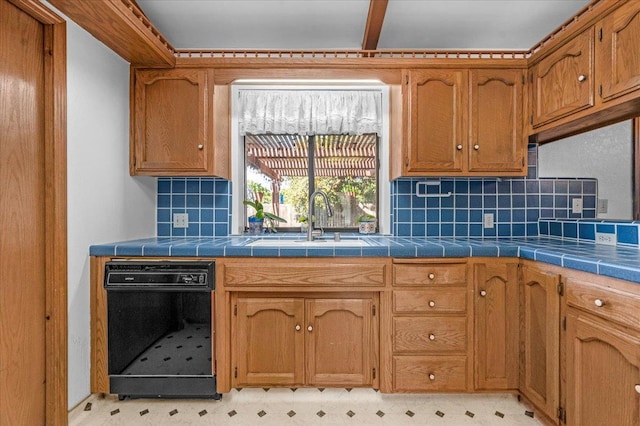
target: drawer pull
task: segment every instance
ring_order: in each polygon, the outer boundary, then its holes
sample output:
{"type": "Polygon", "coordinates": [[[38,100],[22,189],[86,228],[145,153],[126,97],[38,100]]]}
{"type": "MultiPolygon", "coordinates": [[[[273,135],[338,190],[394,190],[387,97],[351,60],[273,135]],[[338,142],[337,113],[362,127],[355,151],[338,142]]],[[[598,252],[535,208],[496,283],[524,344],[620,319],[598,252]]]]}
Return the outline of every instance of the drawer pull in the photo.
{"type": "Polygon", "coordinates": [[[203,150],[204,146],[205,145],[200,144],[197,146],[198,150],[203,150]]]}
{"type": "Polygon", "coordinates": [[[436,337],[434,334],[429,334],[429,340],[434,341],[436,337]]]}
{"type": "Polygon", "coordinates": [[[486,290],[481,290],[479,294],[480,294],[481,297],[485,297],[487,294],[486,290]]]}
{"type": "Polygon", "coordinates": [[[458,144],[456,148],[458,149],[456,150],[460,150],[458,151],[462,150],[463,146],[462,144],[458,144]]]}
{"type": "Polygon", "coordinates": [[[477,144],[474,145],[474,150],[479,150],[480,146],[477,144]]]}
{"type": "Polygon", "coordinates": [[[313,328],[310,324],[307,328],[309,332],[313,331],[313,328]]]}
{"type": "Polygon", "coordinates": [[[636,384],[635,386],[635,390],[639,395],[640,393],[640,384],[636,384]]]}
{"type": "Polygon", "coordinates": [[[296,332],[297,331],[300,331],[301,329],[301,327],[298,323],[295,327],[296,332]]]}
{"type": "Polygon", "coordinates": [[[605,305],[605,302],[603,300],[599,299],[595,299],[594,303],[597,307],[601,307],[605,305]]]}
{"type": "Polygon", "coordinates": [[[578,76],[578,80],[579,82],[583,82],[587,80],[587,76],[583,74],[582,74],[578,76]]]}
{"type": "Polygon", "coordinates": [[[433,308],[434,306],[435,308],[436,303],[435,305],[435,301],[431,300],[428,302],[428,306],[433,308]]]}
{"type": "Polygon", "coordinates": [[[429,373],[428,378],[429,376],[429,380],[434,381],[435,381],[435,374],[431,373],[429,373]]]}
{"type": "Polygon", "coordinates": [[[433,273],[429,273],[428,276],[429,279],[431,280],[435,279],[435,274],[433,273]]]}

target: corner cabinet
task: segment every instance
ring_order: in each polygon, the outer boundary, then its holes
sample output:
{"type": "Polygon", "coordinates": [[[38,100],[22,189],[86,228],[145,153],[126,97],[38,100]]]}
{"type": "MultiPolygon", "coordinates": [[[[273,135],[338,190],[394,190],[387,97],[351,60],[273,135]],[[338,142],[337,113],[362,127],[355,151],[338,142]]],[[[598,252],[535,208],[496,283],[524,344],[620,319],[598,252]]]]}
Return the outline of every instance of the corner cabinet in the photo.
{"type": "Polygon", "coordinates": [[[228,153],[224,145],[228,146],[229,111],[228,87],[220,86],[214,101],[213,71],[200,69],[178,69],[166,70],[132,69],[130,175],[176,176],[213,176],[228,177],[228,153]],[[217,111],[214,118],[214,106],[217,111]]]}
{"type": "Polygon", "coordinates": [[[522,278],[520,284],[520,308],[522,312],[521,336],[520,379],[520,391],[527,398],[549,418],[557,421],[557,411],[560,406],[560,301],[559,288],[560,280],[558,274],[550,274],[541,269],[529,265],[521,266],[522,272],[522,278]]]}
{"type": "Polygon", "coordinates": [[[372,297],[354,298],[291,298],[247,297],[239,296],[236,301],[236,370],[234,374],[237,386],[271,386],[275,385],[298,386],[372,386],[374,374],[372,336],[375,303],[372,297]]]}
{"type": "Polygon", "coordinates": [[[473,265],[474,286],[475,354],[475,390],[499,390],[518,389],[519,317],[518,260],[489,259],[485,262],[473,265]]]}
{"type": "Polygon", "coordinates": [[[515,69],[417,69],[407,71],[405,95],[405,137],[403,176],[456,175],[464,176],[501,175],[521,175],[526,173],[526,140],[523,135],[524,71],[515,69]]]}

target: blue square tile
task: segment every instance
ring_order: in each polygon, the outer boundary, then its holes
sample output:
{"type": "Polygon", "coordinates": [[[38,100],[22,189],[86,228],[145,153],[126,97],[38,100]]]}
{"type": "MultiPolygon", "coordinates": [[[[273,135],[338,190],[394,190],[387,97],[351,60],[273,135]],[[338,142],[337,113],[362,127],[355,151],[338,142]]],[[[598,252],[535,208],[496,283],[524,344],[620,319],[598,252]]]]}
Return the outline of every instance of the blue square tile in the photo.
{"type": "Polygon", "coordinates": [[[206,223],[212,223],[214,220],[214,210],[209,208],[205,209],[201,209],[200,212],[200,221],[206,223]]]}
{"type": "Polygon", "coordinates": [[[468,194],[469,192],[469,181],[466,179],[456,179],[455,182],[455,193],[458,194],[468,194]]]}
{"type": "Polygon", "coordinates": [[[425,224],[415,224],[415,223],[411,225],[411,235],[414,236],[424,236],[426,232],[425,230],[426,228],[425,224]]]}
{"type": "Polygon", "coordinates": [[[477,222],[482,223],[483,221],[483,211],[478,209],[473,209],[475,210],[470,210],[469,217],[470,222],[477,222]]]}
{"type": "Polygon", "coordinates": [[[499,195],[498,198],[498,207],[501,208],[511,208],[511,203],[512,197],[507,195],[499,195]]]}
{"type": "Polygon", "coordinates": [[[412,181],[408,180],[399,180],[396,183],[397,194],[412,194],[412,181]]]}
{"type": "Polygon", "coordinates": [[[511,234],[511,225],[509,224],[498,224],[497,228],[498,232],[498,236],[505,237],[510,236],[511,234]]]}
{"type": "Polygon", "coordinates": [[[454,214],[452,209],[445,209],[441,210],[441,216],[440,218],[441,222],[453,222],[454,214]]]}
{"type": "Polygon", "coordinates": [[[583,209],[583,215],[582,213],[583,218],[591,219],[595,219],[596,217],[596,213],[595,209],[583,209]]]}
{"type": "Polygon", "coordinates": [[[203,208],[213,208],[214,206],[214,196],[212,195],[201,195],[200,198],[200,207],[203,208]]]}
{"type": "Polygon", "coordinates": [[[170,236],[171,234],[171,224],[169,223],[158,223],[157,226],[157,235],[160,236],[170,236]]]}
{"type": "Polygon", "coordinates": [[[455,224],[455,229],[454,229],[456,238],[457,237],[467,237],[469,233],[469,226],[466,224],[462,224],[459,223],[455,224]]]}
{"type": "Polygon", "coordinates": [[[579,238],[594,241],[595,239],[595,224],[591,223],[579,223],[579,238]]]}
{"type": "Polygon", "coordinates": [[[175,194],[171,196],[171,201],[173,209],[174,208],[184,208],[185,206],[186,200],[184,195],[175,195],[175,194]]]}
{"type": "MultiPolygon", "coordinates": [[[[521,195],[514,195],[512,198],[512,207],[515,208],[524,208],[526,200],[525,196],[521,195]]],[[[537,201],[535,205],[537,208],[537,201]]]]}
{"type": "Polygon", "coordinates": [[[569,184],[569,193],[572,194],[577,195],[581,195],[583,191],[582,186],[582,181],[578,180],[574,181],[570,181],[569,184]]]}
{"type": "Polygon", "coordinates": [[[538,209],[527,209],[526,212],[526,221],[531,222],[537,221],[539,218],[540,213],[538,209]]]}
{"type": "Polygon", "coordinates": [[[196,222],[200,222],[200,210],[198,209],[187,209],[187,211],[188,219],[189,223],[196,222]]]}
{"type": "Polygon", "coordinates": [[[526,236],[538,236],[539,234],[538,223],[527,223],[526,226],[526,236]]]}
{"type": "Polygon", "coordinates": [[[529,193],[533,193],[537,194],[540,190],[539,183],[537,180],[531,180],[526,182],[526,191],[529,195],[529,193]]]}
{"type": "Polygon", "coordinates": [[[408,196],[404,195],[400,195],[397,197],[398,203],[398,208],[410,208],[411,206],[411,198],[408,196]]]}
{"type": "Polygon", "coordinates": [[[229,204],[229,196],[224,194],[218,194],[214,195],[214,206],[217,208],[228,208],[229,204]]]}
{"type": "Polygon", "coordinates": [[[167,194],[171,192],[171,180],[167,178],[159,178],[158,181],[158,194],[167,194]]]}
{"type": "Polygon", "coordinates": [[[577,270],[596,274],[598,273],[597,269],[597,263],[592,261],[587,261],[583,259],[579,259],[564,255],[563,260],[563,266],[569,268],[577,270]]]}
{"type": "Polygon", "coordinates": [[[549,235],[549,222],[545,221],[540,221],[538,224],[539,232],[540,234],[545,235],[549,235]]]}
{"type": "Polygon", "coordinates": [[[217,223],[226,223],[227,221],[228,215],[228,211],[225,209],[215,209],[214,212],[214,221],[217,223]]]}
{"type": "Polygon", "coordinates": [[[594,196],[584,196],[583,199],[583,208],[586,209],[595,209],[596,207],[596,197],[594,196]]]}
{"type": "Polygon", "coordinates": [[[513,223],[514,222],[525,222],[526,220],[526,210],[522,209],[514,209],[511,214],[513,223]]]}
{"type": "Polygon", "coordinates": [[[426,218],[426,214],[425,210],[419,209],[415,209],[410,212],[412,212],[411,219],[412,222],[425,222],[426,218]]]}
{"type": "Polygon", "coordinates": [[[412,210],[408,209],[398,209],[397,211],[397,215],[396,220],[399,222],[411,222],[411,214],[412,210]]]}
{"type": "Polygon", "coordinates": [[[158,198],[158,207],[161,208],[170,208],[171,206],[171,196],[169,195],[158,195],[157,200],[158,198]]]}
{"type": "Polygon", "coordinates": [[[226,224],[215,224],[214,226],[214,230],[215,236],[227,236],[228,234],[228,225],[226,224]]]}
{"type": "Polygon", "coordinates": [[[638,245],[638,225],[617,225],[617,229],[618,243],[627,244],[638,245]]]}
{"type": "Polygon", "coordinates": [[[186,200],[186,206],[191,208],[195,208],[199,207],[200,200],[200,196],[198,195],[187,195],[186,200]]]}
{"type": "Polygon", "coordinates": [[[484,183],[483,193],[486,194],[496,194],[497,192],[497,182],[493,180],[485,180],[484,183]]]}
{"type": "Polygon", "coordinates": [[[556,195],[554,198],[555,208],[564,208],[568,207],[568,197],[565,195],[556,195]]]}
{"type": "Polygon", "coordinates": [[[540,206],[544,208],[552,208],[554,205],[554,196],[552,195],[541,195],[540,198],[540,206]]]}
{"type": "Polygon", "coordinates": [[[468,195],[464,194],[466,195],[455,195],[455,204],[456,208],[467,208],[469,205],[469,199],[468,195]]]}
{"type": "Polygon", "coordinates": [[[410,236],[411,234],[411,226],[408,224],[398,224],[397,227],[397,231],[396,235],[399,236],[410,236]]]}
{"type": "Polygon", "coordinates": [[[554,217],[558,219],[561,219],[568,218],[568,210],[566,209],[555,209],[554,212],[554,217]]]}
{"type": "Polygon", "coordinates": [[[174,194],[185,193],[186,185],[186,180],[181,178],[172,178],[172,187],[171,192],[174,194]]]}
{"type": "Polygon", "coordinates": [[[445,197],[440,199],[440,206],[443,208],[453,208],[454,206],[454,198],[452,197],[445,197]]]}
{"type": "Polygon", "coordinates": [[[495,195],[491,194],[492,195],[485,195],[483,199],[484,207],[487,208],[496,208],[497,204],[497,198],[495,195]]]}
{"type": "Polygon", "coordinates": [[[204,237],[213,237],[214,235],[213,224],[209,223],[201,223],[200,226],[200,235],[204,237]]]}
{"type": "Polygon", "coordinates": [[[440,188],[442,193],[454,192],[454,181],[449,179],[444,181],[444,178],[441,182],[440,188]]]}
{"type": "Polygon", "coordinates": [[[472,194],[482,194],[483,190],[483,182],[479,180],[470,180],[469,183],[469,192],[472,194]]]}
{"type": "Polygon", "coordinates": [[[469,211],[467,210],[462,209],[459,209],[455,210],[455,222],[468,222],[469,218],[469,211]]]}
{"type": "Polygon", "coordinates": [[[229,184],[229,182],[225,180],[221,179],[216,179],[214,182],[214,188],[215,194],[226,194],[230,193],[229,184]]]}
{"type": "Polygon", "coordinates": [[[566,222],[562,224],[563,228],[563,237],[566,238],[577,238],[577,223],[573,222],[566,222]]]}
{"type": "Polygon", "coordinates": [[[527,235],[526,234],[526,228],[525,224],[512,224],[511,229],[511,236],[518,237],[527,235]]]}
{"type": "Polygon", "coordinates": [[[171,232],[171,236],[182,237],[186,236],[186,229],[184,228],[176,228],[172,227],[171,232]]]}
{"type": "Polygon", "coordinates": [[[549,234],[555,236],[561,237],[562,235],[562,224],[559,222],[550,222],[549,225],[549,234]]]}
{"type": "Polygon", "coordinates": [[[441,224],[440,228],[440,235],[444,237],[449,237],[453,236],[454,228],[453,224],[441,224]]]}
{"type": "Polygon", "coordinates": [[[440,211],[436,209],[430,209],[428,210],[427,211],[427,216],[426,218],[427,222],[436,222],[440,221],[440,211]]]}
{"type": "Polygon", "coordinates": [[[498,210],[497,221],[500,222],[511,222],[511,210],[501,209],[498,210]]]}
{"type": "Polygon", "coordinates": [[[483,197],[480,195],[470,195],[469,198],[469,207],[473,209],[474,208],[482,208],[483,206],[483,197]]]}
{"type": "Polygon", "coordinates": [[[483,231],[483,235],[486,237],[495,237],[497,229],[495,227],[493,228],[484,228],[483,231]]]}
{"type": "Polygon", "coordinates": [[[549,194],[553,193],[554,184],[554,180],[550,180],[546,179],[548,180],[540,180],[540,185],[539,183],[540,188],[540,192],[543,193],[549,194]]]}
{"type": "Polygon", "coordinates": [[[186,182],[186,192],[190,194],[199,194],[200,192],[200,180],[197,178],[188,178],[186,182]]]}
{"type": "Polygon", "coordinates": [[[553,218],[554,216],[554,210],[552,209],[541,209],[540,213],[540,217],[543,218],[553,218]]]}
{"type": "Polygon", "coordinates": [[[537,167],[536,165],[529,164],[527,170],[527,179],[537,179],[538,176],[537,167]]]}
{"type": "Polygon", "coordinates": [[[511,192],[511,180],[503,180],[500,183],[499,181],[497,187],[499,195],[500,194],[510,194],[511,192]]]}
{"type": "Polygon", "coordinates": [[[556,180],[554,184],[554,192],[557,194],[567,194],[568,192],[568,182],[565,180],[556,180]]]}
{"type": "MultiPolygon", "coordinates": [[[[426,204],[427,208],[439,208],[440,206],[440,198],[426,198],[426,204]]],[[[414,209],[416,206],[414,201],[414,203],[414,209]]],[[[421,199],[424,200],[424,199],[425,198],[421,199]]]]}
{"type": "Polygon", "coordinates": [[[201,181],[201,188],[200,190],[201,194],[214,194],[214,183],[213,179],[207,178],[203,178],[201,181]]]}
{"type": "Polygon", "coordinates": [[[163,209],[159,208],[158,210],[157,208],[157,221],[158,223],[163,222],[167,223],[172,222],[170,209],[163,209]]]}
{"type": "Polygon", "coordinates": [[[596,224],[596,232],[603,233],[608,233],[612,234],[615,233],[615,225],[611,224],[596,224]]]}
{"type": "Polygon", "coordinates": [[[424,236],[435,237],[440,236],[439,231],[440,233],[440,226],[437,224],[428,223],[426,227],[426,234],[418,235],[419,236],[424,236]]]}
{"type": "Polygon", "coordinates": [[[470,224],[469,227],[469,236],[472,237],[479,237],[483,235],[483,229],[481,224],[470,224]]]}
{"type": "Polygon", "coordinates": [[[199,236],[200,228],[198,223],[190,223],[186,231],[186,235],[189,236],[199,236]]]}
{"type": "Polygon", "coordinates": [[[511,184],[512,188],[512,193],[517,193],[521,194],[525,192],[525,185],[524,180],[513,180],[511,184]]]}
{"type": "Polygon", "coordinates": [[[585,180],[583,183],[583,193],[586,194],[591,194],[595,195],[597,192],[597,181],[593,180],[585,180]]]}

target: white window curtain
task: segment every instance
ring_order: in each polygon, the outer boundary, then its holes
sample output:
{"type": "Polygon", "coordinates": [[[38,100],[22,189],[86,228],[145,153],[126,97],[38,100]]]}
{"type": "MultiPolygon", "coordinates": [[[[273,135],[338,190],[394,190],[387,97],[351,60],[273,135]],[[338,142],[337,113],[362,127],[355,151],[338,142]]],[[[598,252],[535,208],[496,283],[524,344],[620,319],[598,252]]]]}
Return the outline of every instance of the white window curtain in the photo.
{"type": "Polygon", "coordinates": [[[382,125],[381,100],[381,92],[352,90],[348,91],[310,90],[240,90],[239,95],[239,130],[241,135],[252,134],[295,134],[304,135],[327,134],[347,134],[358,135],[370,133],[380,134],[382,125]]]}

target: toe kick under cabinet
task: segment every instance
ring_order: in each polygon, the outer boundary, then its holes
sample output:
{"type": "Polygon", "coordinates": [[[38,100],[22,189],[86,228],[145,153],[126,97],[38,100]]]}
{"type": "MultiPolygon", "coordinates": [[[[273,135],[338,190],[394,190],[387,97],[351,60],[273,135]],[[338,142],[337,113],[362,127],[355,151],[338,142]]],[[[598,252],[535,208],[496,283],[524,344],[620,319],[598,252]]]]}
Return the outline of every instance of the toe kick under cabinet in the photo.
{"type": "Polygon", "coordinates": [[[435,391],[449,392],[470,390],[473,383],[469,352],[472,347],[472,323],[469,319],[470,294],[468,290],[467,263],[464,259],[457,259],[452,261],[440,260],[433,262],[423,260],[395,259],[393,264],[392,329],[392,360],[393,390],[397,392],[412,392],[435,391]]]}

